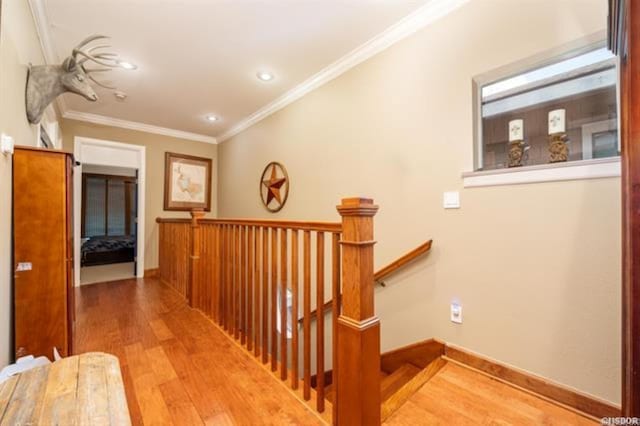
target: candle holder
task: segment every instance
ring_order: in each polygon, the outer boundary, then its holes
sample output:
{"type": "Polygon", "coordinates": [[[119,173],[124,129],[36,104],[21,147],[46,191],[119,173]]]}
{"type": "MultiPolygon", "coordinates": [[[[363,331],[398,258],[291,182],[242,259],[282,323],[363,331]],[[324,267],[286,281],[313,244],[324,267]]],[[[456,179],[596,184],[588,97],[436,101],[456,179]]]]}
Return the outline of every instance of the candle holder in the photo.
{"type": "Polygon", "coordinates": [[[548,148],[550,156],[549,161],[550,163],[565,162],[568,160],[569,153],[568,144],[568,136],[564,133],[557,133],[549,135],[549,146],[548,148]]]}
{"type": "Polygon", "coordinates": [[[509,141],[508,164],[509,168],[522,166],[526,151],[528,150],[528,146],[526,146],[524,141],[520,140],[509,141]]]}

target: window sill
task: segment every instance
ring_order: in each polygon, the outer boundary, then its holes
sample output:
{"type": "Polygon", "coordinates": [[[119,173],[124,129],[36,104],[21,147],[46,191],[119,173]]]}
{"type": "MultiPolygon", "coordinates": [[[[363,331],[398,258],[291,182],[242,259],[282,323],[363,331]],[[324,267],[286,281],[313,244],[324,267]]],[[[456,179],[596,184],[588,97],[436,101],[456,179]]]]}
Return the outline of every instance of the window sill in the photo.
{"type": "Polygon", "coordinates": [[[561,181],[617,177],[621,176],[621,167],[620,156],[601,159],[583,160],[557,164],[547,164],[517,168],[470,172],[462,173],[464,187],[477,187],[494,186],[561,181]]]}

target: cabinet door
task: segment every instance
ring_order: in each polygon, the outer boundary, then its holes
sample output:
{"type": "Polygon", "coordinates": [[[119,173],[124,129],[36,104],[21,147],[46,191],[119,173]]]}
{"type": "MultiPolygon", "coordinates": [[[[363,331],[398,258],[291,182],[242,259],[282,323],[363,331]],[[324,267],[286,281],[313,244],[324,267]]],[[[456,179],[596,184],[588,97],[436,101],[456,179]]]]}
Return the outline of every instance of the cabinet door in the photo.
{"type": "Polygon", "coordinates": [[[66,155],[56,152],[16,149],[13,160],[14,258],[15,266],[14,295],[15,339],[16,357],[28,354],[51,357],[54,346],[64,355],[68,354],[67,301],[67,195],[66,180],[67,168],[66,155]]]}
{"type": "Polygon", "coordinates": [[[67,242],[66,249],[67,271],[66,269],[67,306],[68,316],[67,314],[68,355],[73,354],[73,338],[75,331],[75,297],[74,274],[74,216],[73,211],[74,207],[73,202],[73,185],[74,161],[72,157],[68,156],[66,160],[66,211],[66,236],[67,242]]]}

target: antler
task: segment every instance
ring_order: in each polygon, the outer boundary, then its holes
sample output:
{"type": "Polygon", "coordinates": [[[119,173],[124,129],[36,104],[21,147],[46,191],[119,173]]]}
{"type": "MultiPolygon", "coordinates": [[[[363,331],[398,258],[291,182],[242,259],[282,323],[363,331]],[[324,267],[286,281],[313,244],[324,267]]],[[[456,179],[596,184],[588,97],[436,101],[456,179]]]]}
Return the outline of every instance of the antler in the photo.
{"type": "Polygon", "coordinates": [[[104,66],[115,68],[119,66],[117,62],[117,54],[113,53],[106,53],[92,54],[93,51],[100,48],[111,47],[107,45],[98,45],[85,50],[82,48],[92,41],[103,39],[108,39],[109,37],[102,35],[93,35],[86,38],[82,41],[73,49],[72,54],[73,58],[81,65],[85,62],[89,60],[104,66]],[[84,57],[78,61],[78,55],[82,56],[84,57]]]}
{"type": "Polygon", "coordinates": [[[105,44],[100,44],[84,49],[88,44],[96,40],[109,39],[109,36],[99,35],[92,35],[83,40],[73,49],[71,57],[93,83],[101,87],[108,89],[115,90],[116,88],[98,80],[89,74],[109,71],[120,66],[117,53],[105,52],[95,52],[99,49],[108,48],[112,46],[105,44]],[[95,69],[87,68],[85,63],[90,61],[108,68],[97,68],[95,69]],[[83,58],[78,58],[79,55],[83,58]]]}
{"type": "Polygon", "coordinates": [[[93,76],[89,75],[88,74],[88,78],[96,84],[104,88],[113,90],[117,89],[116,87],[108,85],[95,79],[93,76]]]}

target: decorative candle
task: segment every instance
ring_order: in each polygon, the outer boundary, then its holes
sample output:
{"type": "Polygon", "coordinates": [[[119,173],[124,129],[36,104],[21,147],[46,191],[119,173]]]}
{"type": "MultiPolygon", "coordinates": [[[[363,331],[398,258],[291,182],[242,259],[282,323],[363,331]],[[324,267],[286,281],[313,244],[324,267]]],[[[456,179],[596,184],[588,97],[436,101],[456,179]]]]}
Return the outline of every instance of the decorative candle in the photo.
{"type": "Polygon", "coordinates": [[[565,133],[566,129],[565,123],[566,113],[566,109],[558,109],[549,112],[548,117],[548,134],[551,135],[561,133],[565,133]]]}
{"type": "Polygon", "coordinates": [[[523,133],[524,127],[522,119],[518,119],[509,121],[509,142],[516,141],[524,141],[523,133]]]}

